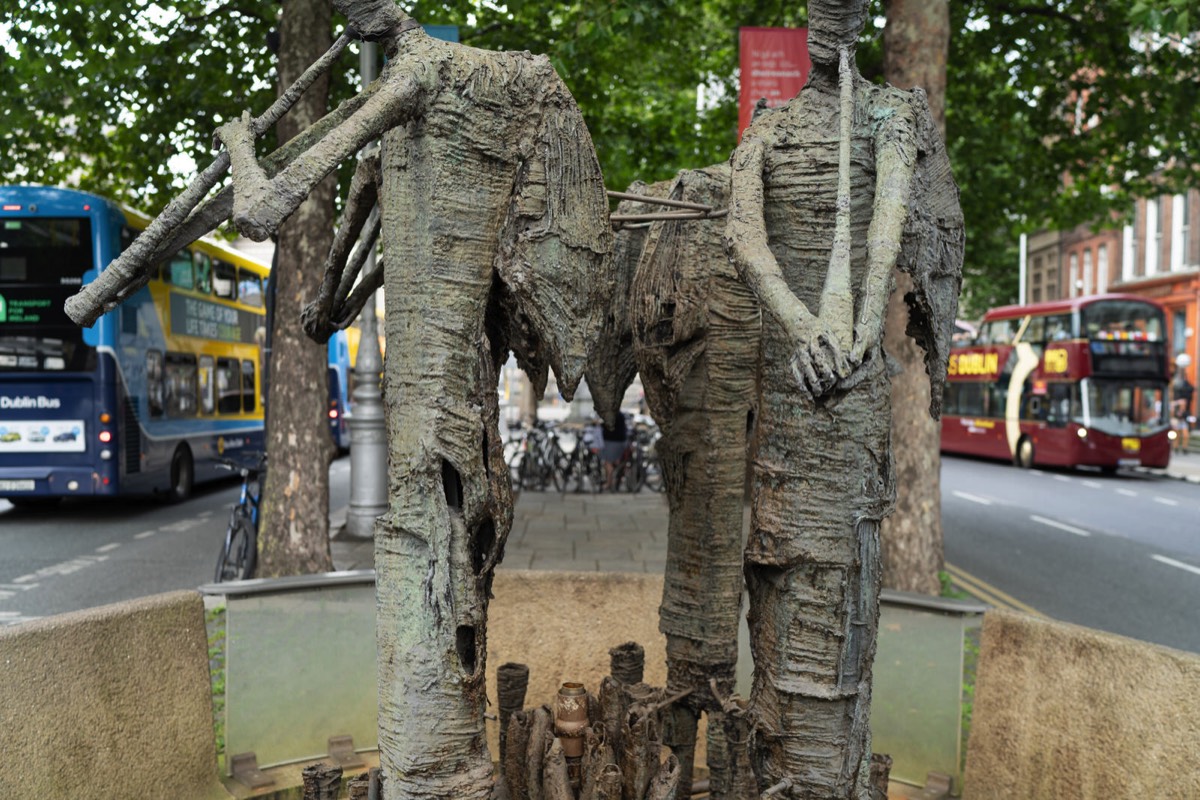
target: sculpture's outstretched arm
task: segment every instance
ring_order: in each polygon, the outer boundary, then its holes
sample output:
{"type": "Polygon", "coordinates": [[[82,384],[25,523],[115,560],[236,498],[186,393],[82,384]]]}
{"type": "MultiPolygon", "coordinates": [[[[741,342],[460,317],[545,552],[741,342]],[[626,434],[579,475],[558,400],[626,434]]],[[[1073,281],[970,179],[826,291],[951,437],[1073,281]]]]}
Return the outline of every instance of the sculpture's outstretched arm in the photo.
{"type": "Polygon", "coordinates": [[[872,218],[868,231],[867,252],[867,270],[850,359],[856,365],[882,338],[893,272],[896,265],[913,195],[912,187],[917,155],[916,132],[911,108],[903,105],[875,136],[875,152],[877,175],[872,218]]]}
{"type": "MultiPolygon", "coordinates": [[[[210,231],[227,218],[213,202],[206,203],[202,214],[194,211],[230,167],[229,153],[221,153],[189,186],[184,192],[172,200],[125,252],[105,269],[99,277],[65,302],[65,312],[80,326],[90,326],[102,314],[116,307],[149,281],[151,265],[210,231]],[[181,228],[197,232],[188,238],[180,237],[181,228]]],[[[351,39],[344,35],[337,40],[323,56],[311,65],[272,105],[265,113],[251,122],[250,129],[258,136],[275,124],[318,77],[329,71],[351,39]]]]}
{"type": "Polygon", "coordinates": [[[335,128],[324,138],[297,158],[271,179],[255,157],[253,132],[248,114],[219,128],[217,137],[229,149],[234,189],[233,221],[240,233],[256,241],[264,241],[305,200],[315,185],[347,158],[407,118],[418,113],[423,86],[411,75],[396,75],[390,80],[385,77],[383,90],[376,93],[343,124],[335,128]]]}
{"type": "Polygon", "coordinates": [[[794,346],[793,369],[799,384],[816,396],[830,390],[839,378],[850,373],[849,365],[827,323],[814,315],[791,291],[773,254],[769,248],[764,218],[764,191],[762,178],[766,147],[763,140],[748,134],[734,153],[731,185],[730,216],[725,235],[726,247],[739,274],[755,295],[761,306],[783,326],[794,346]]]}
{"type": "Polygon", "coordinates": [[[380,226],[377,208],[380,164],[379,152],[377,148],[361,157],[352,180],[345,208],[324,266],[323,280],[316,299],[304,307],[301,316],[302,326],[309,337],[319,342],[326,342],[335,328],[329,323],[334,309],[344,303],[367,257],[374,249],[380,226]],[[368,234],[359,240],[366,226],[368,234]],[[357,240],[359,245],[351,254],[357,240]]]}

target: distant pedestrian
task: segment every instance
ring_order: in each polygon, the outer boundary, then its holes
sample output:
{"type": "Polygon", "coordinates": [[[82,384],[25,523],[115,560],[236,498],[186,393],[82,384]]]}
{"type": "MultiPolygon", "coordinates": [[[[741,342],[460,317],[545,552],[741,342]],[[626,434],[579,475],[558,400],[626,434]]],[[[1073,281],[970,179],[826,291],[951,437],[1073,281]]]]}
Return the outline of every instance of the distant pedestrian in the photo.
{"type": "Polygon", "coordinates": [[[1185,452],[1188,448],[1190,433],[1190,426],[1193,418],[1191,412],[1194,387],[1187,379],[1184,369],[1177,369],[1175,379],[1171,386],[1172,396],[1171,404],[1172,412],[1172,427],[1177,435],[1173,446],[1177,452],[1185,452]]]}
{"type": "Polygon", "coordinates": [[[617,464],[621,458],[627,445],[628,435],[628,427],[625,412],[619,412],[616,416],[615,424],[611,427],[604,425],[603,436],[604,445],[602,455],[605,471],[605,485],[608,490],[615,490],[614,479],[617,464]]]}

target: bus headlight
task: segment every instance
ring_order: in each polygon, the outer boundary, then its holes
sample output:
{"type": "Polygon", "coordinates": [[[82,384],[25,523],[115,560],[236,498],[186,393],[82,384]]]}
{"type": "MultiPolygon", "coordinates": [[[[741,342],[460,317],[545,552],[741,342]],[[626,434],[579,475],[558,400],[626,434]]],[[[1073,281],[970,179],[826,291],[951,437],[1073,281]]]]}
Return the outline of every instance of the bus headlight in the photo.
{"type": "Polygon", "coordinates": [[[1077,434],[1079,438],[1084,439],[1086,438],[1088,434],[1086,429],[1081,427],[1077,429],[1077,434]]]}
{"type": "Polygon", "coordinates": [[[1177,438],[1177,433],[1174,429],[1168,432],[1167,437],[1170,441],[1175,441],[1177,438]]]}
{"type": "Polygon", "coordinates": [[[111,450],[105,449],[100,451],[99,455],[100,459],[105,460],[110,460],[112,456],[111,450]]]}

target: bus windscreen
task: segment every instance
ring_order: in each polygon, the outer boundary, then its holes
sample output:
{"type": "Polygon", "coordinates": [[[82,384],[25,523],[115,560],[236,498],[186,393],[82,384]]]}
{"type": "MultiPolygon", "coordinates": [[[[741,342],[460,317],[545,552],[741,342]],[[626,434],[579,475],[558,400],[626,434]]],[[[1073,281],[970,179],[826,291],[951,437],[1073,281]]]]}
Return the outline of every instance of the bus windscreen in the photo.
{"type": "Polygon", "coordinates": [[[88,369],[94,358],[94,350],[83,343],[81,330],[64,314],[64,302],[81,287],[83,273],[92,267],[91,223],[85,218],[31,218],[5,218],[0,229],[0,371],[71,371],[88,369]]]}

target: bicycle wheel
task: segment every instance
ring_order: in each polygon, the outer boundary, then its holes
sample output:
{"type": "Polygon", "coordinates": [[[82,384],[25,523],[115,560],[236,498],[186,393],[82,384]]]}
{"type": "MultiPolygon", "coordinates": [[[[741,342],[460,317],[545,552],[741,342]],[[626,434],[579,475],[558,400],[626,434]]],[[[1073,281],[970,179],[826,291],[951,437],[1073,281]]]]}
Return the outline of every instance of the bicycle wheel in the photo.
{"type": "Polygon", "coordinates": [[[215,574],[215,582],[246,579],[252,576],[256,565],[256,535],[251,522],[239,506],[232,518],[217,563],[215,574]]]}

